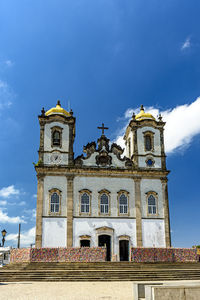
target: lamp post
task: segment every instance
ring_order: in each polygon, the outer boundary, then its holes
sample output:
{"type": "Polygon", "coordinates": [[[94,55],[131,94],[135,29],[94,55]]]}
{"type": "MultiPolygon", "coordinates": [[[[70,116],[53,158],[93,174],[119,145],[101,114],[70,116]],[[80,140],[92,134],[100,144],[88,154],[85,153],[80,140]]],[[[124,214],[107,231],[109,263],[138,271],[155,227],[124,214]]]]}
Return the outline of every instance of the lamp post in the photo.
{"type": "Polygon", "coordinates": [[[7,233],[5,229],[1,231],[3,239],[2,237],[2,246],[1,244],[0,242],[0,247],[4,247],[5,239],[5,237],[7,233]]]}

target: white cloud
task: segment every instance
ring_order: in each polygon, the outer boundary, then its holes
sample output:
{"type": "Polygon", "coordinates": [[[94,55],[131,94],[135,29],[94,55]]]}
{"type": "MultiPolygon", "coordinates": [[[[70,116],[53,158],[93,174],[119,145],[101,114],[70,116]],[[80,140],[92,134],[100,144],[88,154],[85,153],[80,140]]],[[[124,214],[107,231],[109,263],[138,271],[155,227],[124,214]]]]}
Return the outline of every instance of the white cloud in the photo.
{"type": "Polygon", "coordinates": [[[24,201],[20,201],[22,202],[18,202],[20,203],[17,205],[22,206],[26,205],[26,202],[24,201]]]}
{"type": "Polygon", "coordinates": [[[35,194],[31,197],[36,198],[37,198],[37,194],[35,194]]]}
{"type": "Polygon", "coordinates": [[[7,205],[7,201],[5,200],[1,200],[0,203],[1,206],[3,206],[7,205]]]}
{"type": "Polygon", "coordinates": [[[186,39],[182,45],[181,48],[181,50],[183,50],[191,47],[191,42],[189,37],[187,38],[186,39]]]}
{"type": "Polygon", "coordinates": [[[14,217],[9,217],[7,213],[8,212],[3,212],[3,211],[0,207],[0,223],[11,223],[15,224],[16,223],[26,223],[23,218],[24,217],[18,217],[20,216],[14,217]]]}
{"type": "Polygon", "coordinates": [[[17,189],[15,189],[14,185],[11,185],[7,187],[2,187],[4,188],[0,189],[0,197],[6,198],[10,198],[8,197],[15,195],[19,195],[20,193],[21,192],[17,189]]]}
{"type": "MultiPolygon", "coordinates": [[[[200,97],[190,104],[181,105],[171,109],[164,111],[160,111],[157,109],[152,107],[144,109],[147,112],[151,112],[155,117],[161,113],[165,122],[166,122],[164,134],[165,140],[165,150],[168,154],[181,149],[185,148],[189,146],[192,140],[196,135],[200,134],[200,123],[199,119],[200,113],[200,97]]],[[[125,148],[123,137],[128,122],[125,127],[121,130],[115,140],[122,148],[125,148]]],[[[124,115],[125,119],[129,119],[132,114],[135,110],[129,108],[124,115]]]]}
{"type": "MultiPolygon", "coordinates": [[[[35,242],[35,227],[33,227],[27,231],[22,231],[20,237],[20,243],[21,247],[29,246],[35,242]]],[[[6,241],[12,241],[16,243],[16,242],[18,238],[18,234],[15,234],[11,233],[6,236],[6,241]]]]}
{"type": "Polygon", "coordinates": [[[13,62],[10,60],[5,60],[4,63],[7,67],[12,67],[13,66],[13,62]]]}
{"type": "Polygon", "coordinates": [[[11,89],[7,83],[8,82],[2,81],[0,78],[0,110],[10,107],[12,103],[13,98],[15,97],[14,94],[11,89]]]}
{"type": "Polygon", "coordinates": [[[35,222],[36,218],[36,209],[35,208],[33,209],[24,209],[23,212],[27,215],[29,216],[24,217],[30,220],[35,222]]]}

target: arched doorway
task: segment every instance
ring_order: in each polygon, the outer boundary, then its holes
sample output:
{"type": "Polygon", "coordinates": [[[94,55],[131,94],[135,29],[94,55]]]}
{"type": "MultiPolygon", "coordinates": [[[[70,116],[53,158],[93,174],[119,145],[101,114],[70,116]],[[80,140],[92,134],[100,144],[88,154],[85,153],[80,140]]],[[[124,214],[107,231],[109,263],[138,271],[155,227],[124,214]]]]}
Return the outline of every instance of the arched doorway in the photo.
{"type": "Polygon", "coordinates": [[[98,246],[101,247],[106,246],[107,251],[107,255],[106,260],[109,261],[111,260],[111,237],[108,235],[99,235],[98,238],[98,246]]]}
{"type": "Polygon", "coordinates": [[[120,261],[129,261],[129,241],[127,240],[119,240],[119,251],[120,261]]]}

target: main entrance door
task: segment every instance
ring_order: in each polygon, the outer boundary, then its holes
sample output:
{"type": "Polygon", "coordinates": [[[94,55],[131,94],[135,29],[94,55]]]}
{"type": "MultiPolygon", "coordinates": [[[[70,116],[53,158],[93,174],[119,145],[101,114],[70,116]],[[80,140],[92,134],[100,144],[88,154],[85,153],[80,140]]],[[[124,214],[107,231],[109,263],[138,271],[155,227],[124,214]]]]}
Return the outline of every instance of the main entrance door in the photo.
{"type": "Polygon", "coordinates": [[[111,259],[111,237],[108,235],[100,235],[98,238],[98,245],[101,247],[106,246],[107,252],[107,257],[106,257],[107,259],[105,260],[110,261],[111,259]]]}
{"type": "Polygon", "coordinates": [[[119,247],[120,261],[129,261],[129,241],[127,240],[120,240],[119,243],[119,247]]]}

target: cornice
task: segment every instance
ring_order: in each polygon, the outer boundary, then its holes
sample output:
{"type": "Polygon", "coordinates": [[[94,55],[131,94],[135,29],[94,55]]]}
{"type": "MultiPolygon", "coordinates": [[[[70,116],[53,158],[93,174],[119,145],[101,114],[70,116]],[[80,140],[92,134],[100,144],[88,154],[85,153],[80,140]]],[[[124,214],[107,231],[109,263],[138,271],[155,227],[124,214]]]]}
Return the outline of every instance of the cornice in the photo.
{"type": "Polygon", "coordinates": [[[81,176],[102,177],[112,177],[137,178],[141,177],[142,178],[156,178],[154,179],[166,178],[170,171],[169,170],[155,169],[139,169],[135,170],[125,169],[108,169],[86,167],[82,168],[71,167],[61,166],[36,166],[35,169],[37,173],[37,176],[43,175],[44,176],[56,176],[54,175],[63,176],[81,176]]]}

